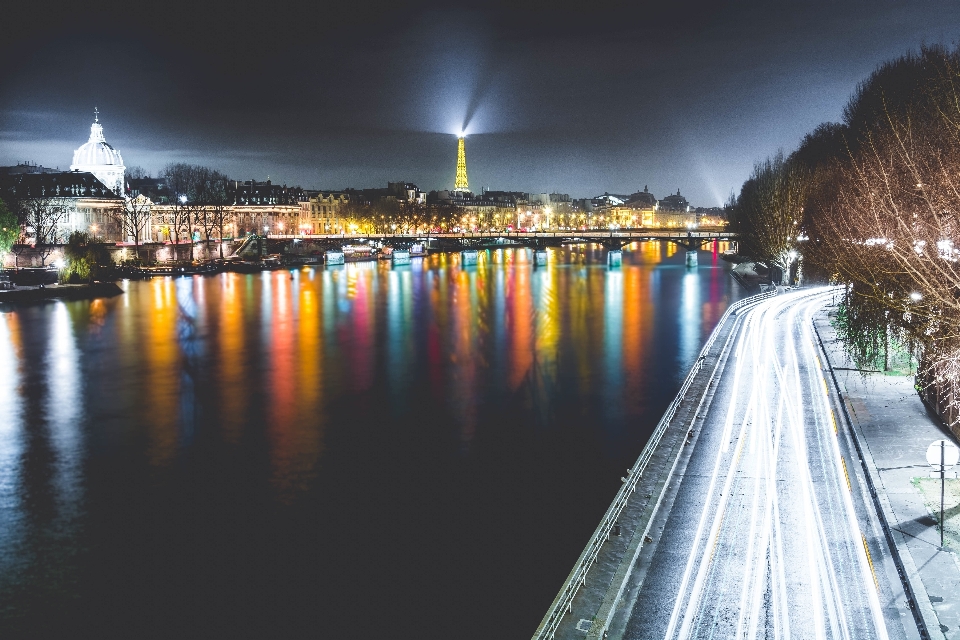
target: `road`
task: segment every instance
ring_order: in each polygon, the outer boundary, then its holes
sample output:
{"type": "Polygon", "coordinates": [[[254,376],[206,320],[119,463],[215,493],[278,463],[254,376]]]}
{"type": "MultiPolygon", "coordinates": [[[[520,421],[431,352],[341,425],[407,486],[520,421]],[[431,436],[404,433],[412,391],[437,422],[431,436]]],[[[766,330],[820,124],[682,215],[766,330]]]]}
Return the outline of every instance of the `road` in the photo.
{"type": "Polygon", "coordinates": [[[687,465],[673,479],[671,492],[648,553],[643,581],[622,631],[625,638],[681,640],[715,638],[905,638],[908,619],[891,604],[900,588],[883,569],[888,553],[855,468],[860,464],[846,432],[841,427],[812,329],[812,314],[833,298],[832,290],[790,291],[739,313],[738,327],[706,421],[695,426],[695,441],[687,465]]]}

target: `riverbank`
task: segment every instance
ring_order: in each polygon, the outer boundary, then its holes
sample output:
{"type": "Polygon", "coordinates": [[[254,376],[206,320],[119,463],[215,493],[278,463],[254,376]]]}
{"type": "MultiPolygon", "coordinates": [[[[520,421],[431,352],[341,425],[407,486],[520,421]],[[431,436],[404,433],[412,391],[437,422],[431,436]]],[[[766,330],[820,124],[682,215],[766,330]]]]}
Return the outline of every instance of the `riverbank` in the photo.
{"type": "Polygon", "coordinates": [[[125,292],[114,282],[98,282],[90,284],[56,284],[43,286],[21,287],[11,290],[0,291],[0,303],[13,303],[18,304],[38,302],[55,299],[72,300],[82,300],[116,296],[125,292]]]}
{"type": "Polygon", "coordinates": [[[739,328],[738,309],[769,296],[755,296],[733,305],[714,329],[679,393],[667,411],[636,462],[622,481],[625,485],[618,494],[533,636],[534,640],[606,638],[612,624],[614,637],[622,636],[625,621],[624,613],[629,614],[631,607],[623,605],[634,600],[646,573],[647,565],[637,568],[640,555],[658,543],[664,529],[655,520],[666,512],[662,507],[674,494],[677,484],[671,480],[685,468],[710,408],[733,343],[739,328]]]}
{"type": "MultiPolygon", "coordinates": [[[[862,463],[856,474],[869,476],[885,529],[884,535],[895,546],[901,566],[888,568],[893,573],[901,571],[906,575],[930,639],[960,638],[960,548],[957,536],[960,514],[954,498],[960,489],[960,479],[947,480],[946,537],[944,547],[940,547],[939,512],[930,506],[939,502],[940,481],[930,479],[924,452],[931,443],[940,439],[957,440],[930,412],[914,389],[914,376],[857,370],[847,356],[830,321],[835,309],[827,307],[815,319],[815,327],[822,343],[827,362],[842,403],[843,419],[858,442],[862,463]]],[[[904,608],[901,615],[912,616],[912,610],[904,608]]]]}
{"type": "MultiPolygon", "coordinates": [[[[829,321],[836,308],[829,306],[814,313],[815,342],[822,346],[826,383],[841,438],[840,453],[850,474],[846,485],[855,496],[854,509],[883,597],[882,608],[888,629],[902,629],[907,638],[960,638],[960,556],[960,506],[960,480],[946,481],[946,542],[940,547],[939,511],[939,482],[930,478],[924,454],[929,443],[945,437],[956,441],[917,396],[909,370],[899,374],[859,371],[850,363],[829,321]]],[[[627,494],[625,506],[619,508],[620,494],[598,530],[599,554],[584,553],[534,638],[577,638],[626,637],[642,626],[633,617],[656,619],[650,626],[660,625],[663,608],[650,605],[665,599],[672,602],[677,575],[666,568],[685,555],[686,524],[691,519],[689,494],[681,500],[682,483],[689,480],[695,494],[703,488],[702,465],[693,461],[705,434],[708,452],[716,451],[716,419],[708,420],[710,407],[719,386],[731,383],[724,373],[724,348],[736,332],[735,321],[719,328],[712,348],[704,348],[702,367],[671,417],[659,445],[655,444],[635,489],[630,492],[634,467],[625,479],[627,494]],[[640,601],[644,584],[648,595],[640,601]]],[[[828,485],[818,485],[818,490],[829,492],[828,485]]]]}

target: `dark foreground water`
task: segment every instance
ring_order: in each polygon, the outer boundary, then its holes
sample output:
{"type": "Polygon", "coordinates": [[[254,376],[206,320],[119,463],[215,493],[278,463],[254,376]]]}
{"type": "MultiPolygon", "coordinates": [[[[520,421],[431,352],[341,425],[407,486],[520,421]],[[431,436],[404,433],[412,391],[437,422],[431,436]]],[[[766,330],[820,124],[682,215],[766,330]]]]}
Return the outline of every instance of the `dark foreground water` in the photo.
{"type": "Polygon", "coordinates": [[[739,290],[714,252],[701,252],[698,270],[683,267],[683,252],[666,243],[641,243],[624,252],[624,267],[610,272],[599,247],[551,251],[549,267],[534,269],[528,249],[490,251],[477,267],[461,268],[456,254],[434,256],[404,268],[364,262],[341,267],[124,283],[127,293],[114,299],[3,309],[0,325],[0,637],[256,638],[529,638],[714,325],[739,290]]]}

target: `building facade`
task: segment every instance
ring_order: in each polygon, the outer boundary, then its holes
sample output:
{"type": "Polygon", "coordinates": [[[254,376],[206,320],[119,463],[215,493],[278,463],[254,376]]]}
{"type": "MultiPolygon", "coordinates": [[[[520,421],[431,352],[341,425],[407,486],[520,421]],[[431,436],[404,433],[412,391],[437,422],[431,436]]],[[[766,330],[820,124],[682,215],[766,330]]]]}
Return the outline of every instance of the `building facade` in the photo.
{"type": "Polygon", "coordinates": [[[312,192],[307,200],[301,203],[301,211],[299,227],[299,233],[319,235],[344,233],[346,229],[346,223],[344,216],[349,199],[346,193],[332,191],[312,192]]]}
{"type": "MultiPolygon", "coordinates": [[[[19,173],[0,170],[0,198],[22,218],[31,205],[48,207],[58,218],[57,229],[52,240],[63,243],[73,231],[83,231],[112,242],[122,241],[120,237],[122,228],[119,222],[125,201],[104,185],[93,173],[76,171],[65,172],[19,173]]],[[[23,242],[30,243],[33,237],[28,221],[23,230],[23,242]]]]}

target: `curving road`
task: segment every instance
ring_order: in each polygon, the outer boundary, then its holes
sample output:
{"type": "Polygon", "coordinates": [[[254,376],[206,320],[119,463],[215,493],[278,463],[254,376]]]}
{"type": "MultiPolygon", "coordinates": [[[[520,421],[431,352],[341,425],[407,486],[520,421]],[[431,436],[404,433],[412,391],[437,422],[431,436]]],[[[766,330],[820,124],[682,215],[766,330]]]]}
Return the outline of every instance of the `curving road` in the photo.
{"type": "Polygon", "coordinates": [[[880,638],[906,638],[902,614],[891,603],[900,585],[890,583],[882,566],[886,548],[855,471],[859,463],[845,430],[838,430],[831,389],[824,378],[811,315],[833,299],[832,289],[789,292],[739,312],[737,332],[705,423],[695,426],[697,441],[684,470],[673,478],[672,506],[666,511],[646,561],[645,577],[623,631],[626,638],[679,640],[717,638],[880,638]]]}

